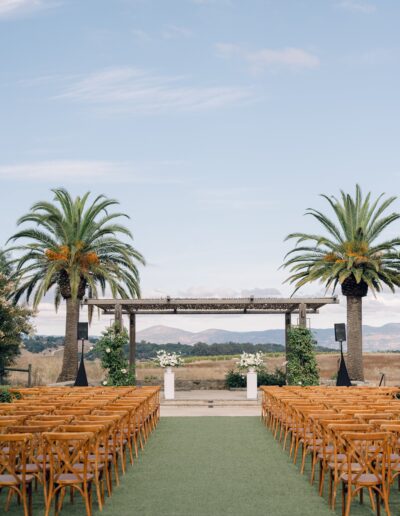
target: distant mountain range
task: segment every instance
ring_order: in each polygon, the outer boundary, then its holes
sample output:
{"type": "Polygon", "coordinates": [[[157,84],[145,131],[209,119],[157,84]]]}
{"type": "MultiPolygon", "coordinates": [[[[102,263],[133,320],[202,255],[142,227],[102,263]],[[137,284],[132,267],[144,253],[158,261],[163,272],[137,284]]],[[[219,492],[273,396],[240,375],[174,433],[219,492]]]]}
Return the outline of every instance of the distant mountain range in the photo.
{"type": "MultiPolygon", "coordinates": [[[[159,325],[148,328],[137,333],[137,342],[144,341],[160,344],[177,343],[193,345],[198,342],[202,342],[210,344],[215,343],[224,343],[228,342],[262,344],[270,343],[277,344],[284,344],[284,329],[278,329],[240,332],[238,331],[230,331],[218,329],[210,329],[199,332],[192,332],[171,327],[159,325]]],[[[389,351],[400,350],[400,323],[392,323],[379,327],[363,325],[364,345],[365,351],[389,351]]],[[[330,348],[338,349],[338,343],[335,342],[333,328],[326,329],[313,329],[313,332],[319,345],[330,348]]]]}

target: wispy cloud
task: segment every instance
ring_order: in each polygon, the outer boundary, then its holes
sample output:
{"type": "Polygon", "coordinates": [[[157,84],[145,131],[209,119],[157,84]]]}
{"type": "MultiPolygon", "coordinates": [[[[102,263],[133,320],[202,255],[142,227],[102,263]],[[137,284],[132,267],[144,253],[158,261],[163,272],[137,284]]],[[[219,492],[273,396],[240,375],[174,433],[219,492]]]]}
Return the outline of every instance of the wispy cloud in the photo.
{"type": "Polygon", "coordinates": [[[268,197],[264,191],[260,191],[260,189],[248,187],[242,188],[217,188],[206,190],[199,192],[198,199],[199,204],[204,208],[219,209],[241,210],[252,209],[263,209],[270,208],[275,201],[268,200],[268,197]]]}
{"type": "Polygon", "coordinates": [[[162,37],[165,39],[173,39],[188,38],[192,36],[193,34],[192,30],[186,27],[173,25],[167,25],[162,32],[162,37]]]}
{"type": "Polygon", "coordinates": [[[337,6],[348,11],[356,12],[364,14],[371,14],[377,10],[376,5],[362,0],[343,0],[339,2],[338,1],[337,6]]]}
{"type": "Polygon", "coordinates": [[[254,96],[251,89],[238,86],[197,86],[187,85],[188,79],[181,76],[159,76],[143,70],[129,67],[122,68],[113,68],[90,74],[72,82],[55,98],[60,99],[67,99],[78,102],[101,106],[110,112],[119,113],[157,114],[186,112],[207,110],[242,103],[249,100],[254,96]]]}
{"type": "Polygon", "coordinates": [[[232,6],[233,3],[232,0],[190,0],[191,3],[198,5],[210,5],[219,4],[223,5],[232,6]]]}
{"type": "Polygon", "coordinates": [[[133,28],[132,33],[135,39],[141,42],[148,42],[152,40],[152,38],[149,33],[141,29],[134,29],[133,28]]]}
{"type": "Polygon", "coordinates": [[[266,48],[252,51],[247,50],[241,46],[229,43],[218,43],[216,47],[218,55],[225,58],[239,58],[247,62],[252,72],[260,72],[269,69],[285,68],[296,69],[310,69],[317,68],[320,64],[319,58],[315,55],[303,49],[290,47],[279,49],[266,48]]]}
{"type": "Polygon", "coordinates": [[[101,183],[112,182],[147,184],[170,184],[182,182],[176,171],[183,163],[178,161],[164,161],[141,163],[118,162],[95,160],[55,160],[51,161],[37,161],[29,163],[20,163],[4,165],[0,165],[0,179],[31,181],[46,181],[68,183],[76,183],[96,181],[101,183]],[[171,170],[175,170],[175,175],[171,175],[171,170]]]}
{"type": "Polygon", "coordinates": [[[59,3],[52,0],[0,0],[0,18],[7,17],[29,13],[36,10],[45,9],[58,5],[59,3]]]}
{"type": "Polygon", "coordinates": [[[192,286],[187,289],[178,291],[176,297],[197,298],[217,298],[222,297],[229,298],[248,297],[252,296],[257,297],[278,297],[282,296],[281,292],[275,288],[256,288],[241,290],[236,290],[229,287],[218,286],[210,288],[206,286],[192,286]]]}

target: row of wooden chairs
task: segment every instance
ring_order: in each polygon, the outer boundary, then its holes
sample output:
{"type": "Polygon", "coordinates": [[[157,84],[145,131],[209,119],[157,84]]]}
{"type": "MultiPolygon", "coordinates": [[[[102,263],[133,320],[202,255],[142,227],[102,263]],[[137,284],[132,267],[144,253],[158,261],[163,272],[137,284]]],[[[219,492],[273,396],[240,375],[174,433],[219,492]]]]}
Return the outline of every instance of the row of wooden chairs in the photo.
{"type": "Polygon", "coordinates": [[[368,494],[372,509],[379,515],[383,504],[386,514],[390,515],[390,490],[396,478],[400,479],[400,401],[396,397],[400,389],[394,388],[357,387],[347,388],[325,387],[262,387],[263,398],[262,405],[262,419],[275,437],[289,453],[295,464],[301,456],[300,472],[304,473],[308,457],[310,461],[310,482],[314,483],[318,470],[319,474],[318,488],[319,494],[323,495],[327,478],[329,489],[329,501],[331,508],[335,509],[338,490],[341,485],[342,497],[342,514],[346,516],[350,514],[352,502],[358,495],[362,504],[365,490],[368,494]]]}
{"type": "Polygon", "coordinates": [[[102,510],[106,496],[112,496],[113,484],[119,485],[121,472],[125,473],[128,461],[132,464],[156,427],[159,417],[159,387],[127,388],[112,387],[106,388],[88,388],[39,388],[22,390],[22,398],[10,404],[0,405],[0,490],[6,490],[5,510],[7,511],[14,496],[22,506],[24,516],[32,516],[32,495],[40,487],[43,494],[45,516],[49,515],[53,503],[56,516],[62,509],[65,496],[69,491],[70,501],[74,501],[75,494],[80,494],[83,499],[87,516],[92,515],[92,496],[95,491],[98,507],[102,510]]]}

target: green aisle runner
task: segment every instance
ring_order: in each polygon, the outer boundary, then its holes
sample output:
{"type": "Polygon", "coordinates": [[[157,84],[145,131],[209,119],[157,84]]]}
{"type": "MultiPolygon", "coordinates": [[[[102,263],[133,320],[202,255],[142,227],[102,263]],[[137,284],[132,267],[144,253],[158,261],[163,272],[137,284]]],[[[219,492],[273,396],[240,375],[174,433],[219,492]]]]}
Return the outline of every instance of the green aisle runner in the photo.
{"type": "Polygon", "coordinates": [[[136,466],[130,469],[121,486],[107,503],[103,512],[104,516],[125,516],[130,515],[157,516],[217,516],[313,515],[317,516],[332,515],[325,501],[318,496],[315,489],[299,473],[256,417],[219,417],[187,418],[163,418],[136,466]]]}

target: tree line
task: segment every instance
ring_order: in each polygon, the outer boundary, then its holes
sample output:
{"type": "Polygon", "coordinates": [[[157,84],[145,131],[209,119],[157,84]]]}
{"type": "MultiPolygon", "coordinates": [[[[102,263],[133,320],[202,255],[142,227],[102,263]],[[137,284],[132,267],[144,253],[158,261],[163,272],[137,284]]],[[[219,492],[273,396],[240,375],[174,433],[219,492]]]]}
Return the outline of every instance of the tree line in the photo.
{"type": "MultiPolygon", "coordinates": [[[[283,353],[285,349],[283,345],[272,343],[258,344],[233,342],[208,344],[203,342],[199,342],[193,345],[177,343],[158,344],[142,340],[136,346],[136,358],[140,360],[145,360],[155,358],[158,350],[164,349],[168,352],[180,353],[183,356],[204,356],[237,355],[243,352],[283,353]]],[[[34,353],[39,353],[48,349],[55,349],[63,345],[63,336],[45,336],[36,335],[24,338],[24,346],[27,351],[34,353]]],[[[316,345],[314,349],[318,352],[331,352],[335,350],[316,345]]],[[[95,349],[86,353],[87,359],[93,359],[97,357],[95,349]]],[[[94,345],[98,340],[98,337],[92,337],[88,340],[94,345]]],[[[124,351],[128,356],[128,345],[126,345],[124,351]]]]}

